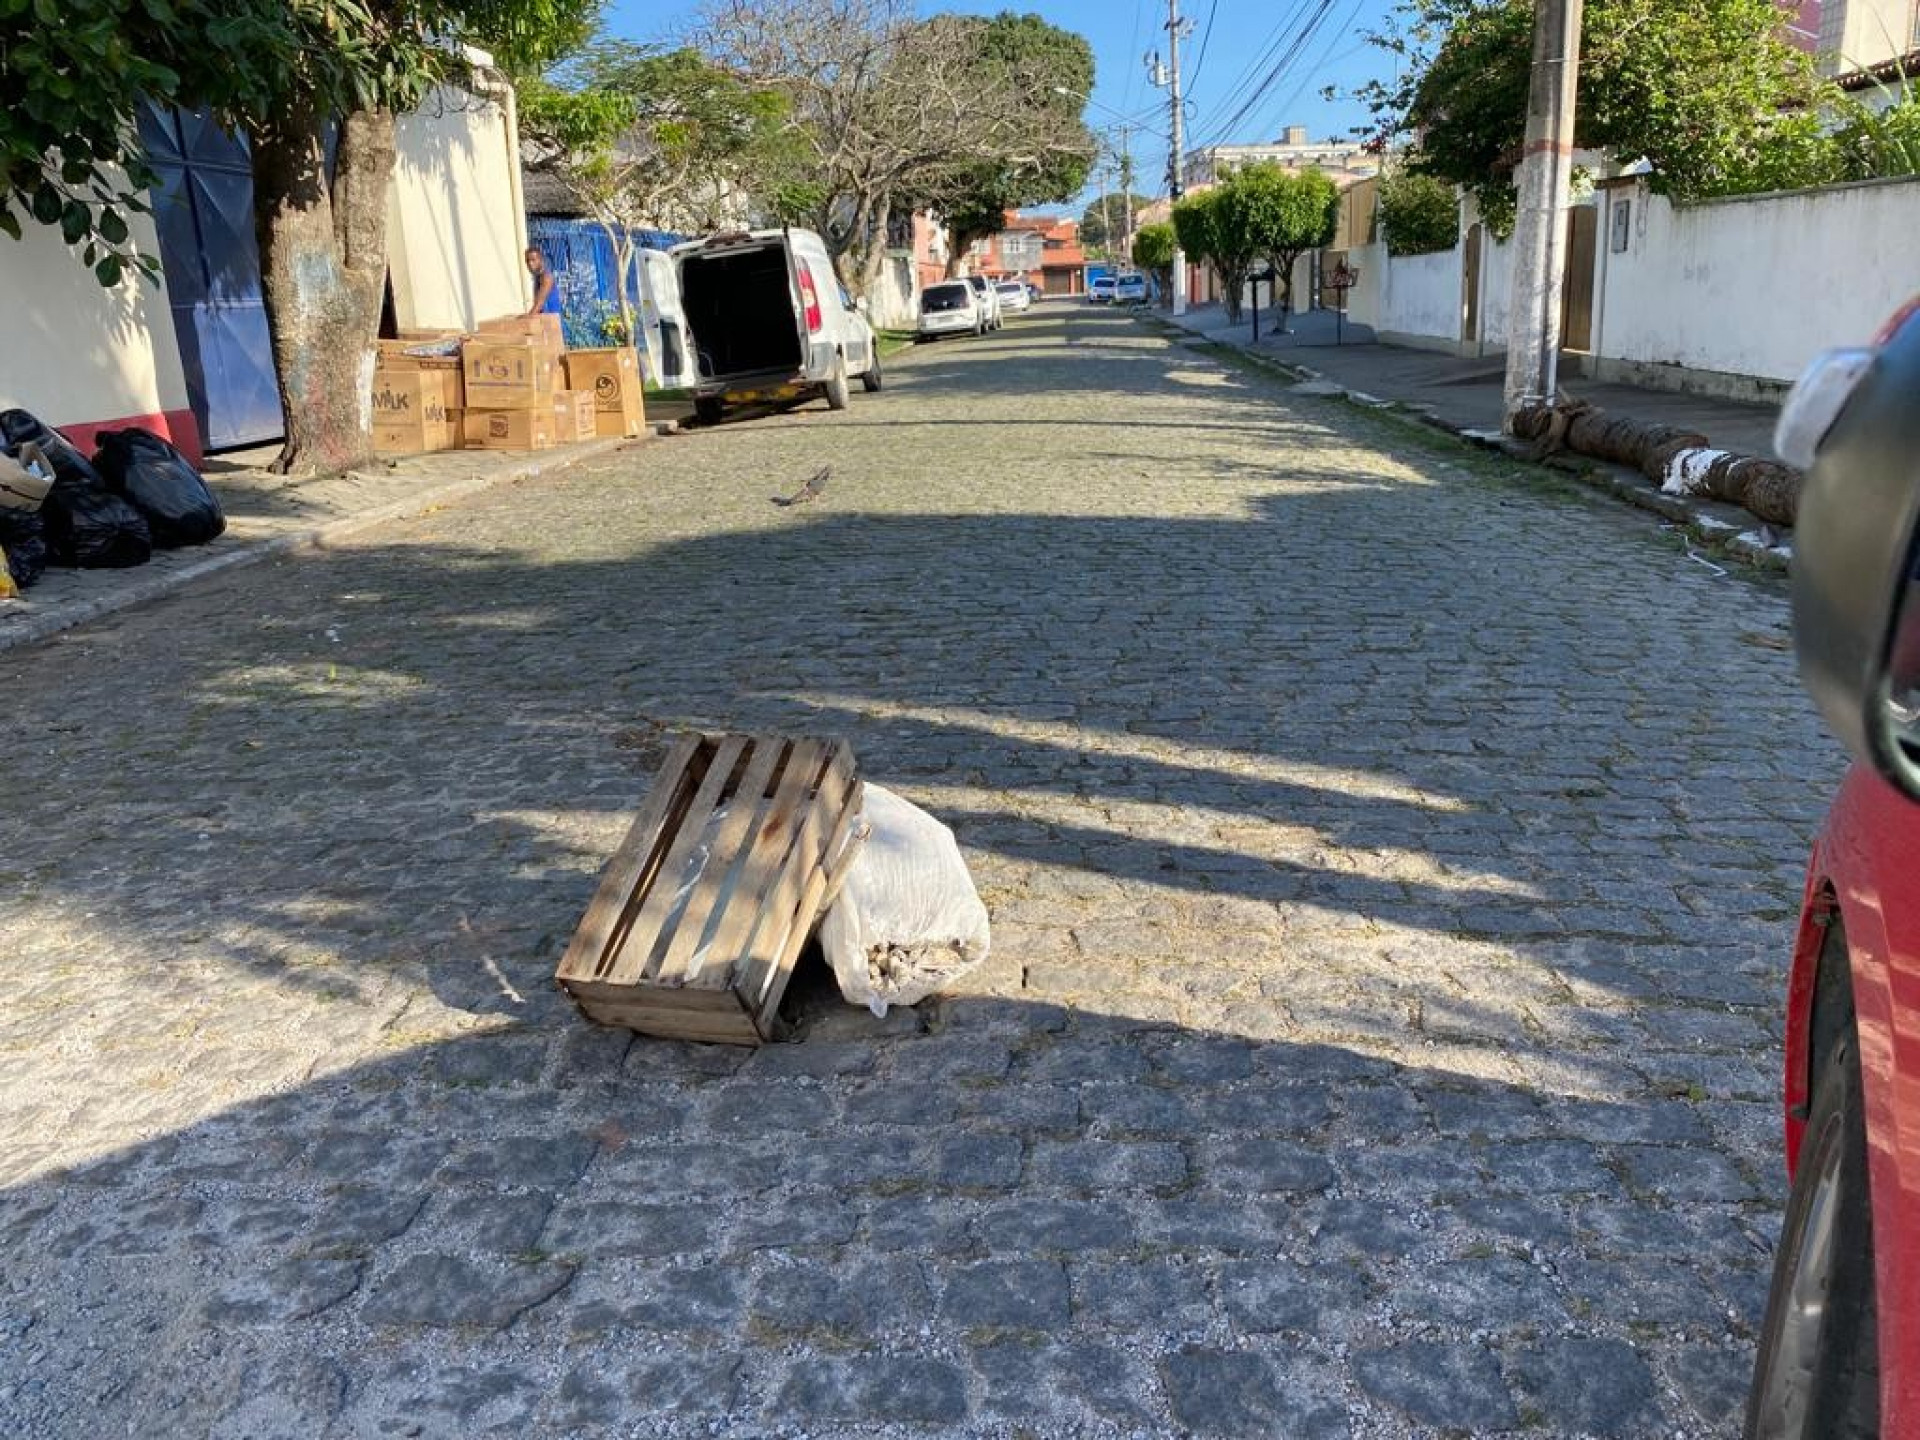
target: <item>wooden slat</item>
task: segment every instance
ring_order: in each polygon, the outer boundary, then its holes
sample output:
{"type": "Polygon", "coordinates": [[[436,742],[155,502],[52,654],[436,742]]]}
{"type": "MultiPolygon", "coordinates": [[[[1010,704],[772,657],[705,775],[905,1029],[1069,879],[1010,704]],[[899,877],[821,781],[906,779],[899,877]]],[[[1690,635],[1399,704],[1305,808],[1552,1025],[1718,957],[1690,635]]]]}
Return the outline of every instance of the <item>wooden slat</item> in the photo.
{"type": "Polygon", "coordinates": [[[583,1005],[643,1005],[692,1013],[731,1013],[740,1009],[738,1000],[728,991],[659,988],[643,985],[618,985],[607,982],[572,982],[562,987],[583,1005]]]}
{"type": "Polygon", "coordinates": [[[563,978],[595,976],[611,936],[630,900],[657,842],[684,775],[703,742],[700,735],[685,735],[675,742],[643,804],[641,812],[602,873],[598,887],[555,973],[563,978]]]}
{"type": "Polygon", "coordinates": [[[689,961],[713,917],[713,908],[723,892],[727,876],[733,872],[757,831],[754,825],[769,803],[767,797],[789,748],[784,742],[764,737],[755,740],[741,782],[728,799],[729,811],[713,838],[712,850],[702,879],[677,923],[654,977],[663,985],[679,985],[686,981],[689,961]]]}
{"type": "Polygon", "coordinates": [[[731,983],[735,975],[735,963],[759,926],[762,903],[778,878],[797,832],[797,820],[825,763],[825,744],[805,738],[794,742],[774,798],[757,829],[754,841],[699,972],[688,977],[688,984],[715,988],[731,983]]]}
{"type": "Polygon", "coordinates": [[[727,736],[719,739],[706,773],[685,812],[624,939],[613,948],[603,977],[615,983],[629,983],[643,976],[669,916],[680,881],[714,809],[729,782],[747,741],[743,736],[727,736]]]}
{"type": "MultiPolygon", "coordinates": [[[[802,945],[814,917],[811,908],[801,914],[813,873],[820,872],[820,885],[812,897],[816,907],[825,885],[824,869],[827,858],[834,853],[828,846],[830,837],[852,823],[847,817],[857,781],[852,772],[851,755],[845,746],[837,746],[813,803],[809,804],[796,835],[792,854],[782,868],[762,907],[762,929],[744,946],[733,982],[751,1011],[760,1016],[765,995],[791,961],[786,959],[791,934],[797,930],[802,945]]],[[[798,944],[790,948],[797,959],[798,944]]],[[[779,990],[784,991],[784,980],[779,980],[779,990]]]]}
{"type": "Polygon", "coordinates": [[[763,981],[757,972],[742,978],[740,996],[762,1030],[770,1030],[804,945],[814,929],[819,916],[838,894],[854,859],[866,839],[866,831],[856,832],[864,793],[864,782],[856,778],[847,792],[844,806],[815,868],[808,875],[786,933],[779,945],[776,963],[768,969],[763,981]],[[764,994],[754,987],[764,986],[764,994]]]}

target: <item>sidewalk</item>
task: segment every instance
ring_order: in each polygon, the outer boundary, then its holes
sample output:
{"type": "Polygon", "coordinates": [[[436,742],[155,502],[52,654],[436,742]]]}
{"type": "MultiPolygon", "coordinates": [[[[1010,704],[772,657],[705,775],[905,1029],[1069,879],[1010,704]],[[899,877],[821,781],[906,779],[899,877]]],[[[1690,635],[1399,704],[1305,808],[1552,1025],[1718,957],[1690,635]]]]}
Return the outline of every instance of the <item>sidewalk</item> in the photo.
{"type": "Polygon", "coordinates": [[[49,566],[42,579],[15,599],[0,601],[0,651],[35,642],[96,617],[152,600],[201,576],[247,564],[423,510],[493,486],[556,471],[640,440],[594,439],[539,453],[463,450],[398,458],[342,474],[295,479],[266,473],[277,446],[209,459],[203,472],[227,516],[226,533],[208,545],[155,552],[149,564],[121,570],[75,570],[49,566]]]}
{"type": "MultiPolygon", "coordinates": [[[[1342,321],[1331,310],[1292,315],[1287,334],[1270,333],[1272,313],[1262,310],[1260,341],[1253,343],[1250,311],[1236,325],[1227,321],[1222,307],[1210,304],[1177,318],[1162,310],[1154,314],[1211,342],[1231,345],[1306,373],[1310,381],[1361,402],[1390,403],[1412,409],[1442,428],[1469,438],[1502,446],[1504,360],[1501,356],[1466,358],[1381,343],[1368,326],[1342,321]]],[[[1561,385],[1568,394],[1611,413],[1695,430],[1718,448],[1771,458],[1775,407],[1621,384],[1602,383],[1571,375],[1561,385]]],[[[1783,569],[1790,547],[1740,507],[1665,495],[1637,471],[1566,453],[1554,459],[1631,501],[1687,526],[1702,538],[1724,544],[1755,563],[1783,569]]]]}

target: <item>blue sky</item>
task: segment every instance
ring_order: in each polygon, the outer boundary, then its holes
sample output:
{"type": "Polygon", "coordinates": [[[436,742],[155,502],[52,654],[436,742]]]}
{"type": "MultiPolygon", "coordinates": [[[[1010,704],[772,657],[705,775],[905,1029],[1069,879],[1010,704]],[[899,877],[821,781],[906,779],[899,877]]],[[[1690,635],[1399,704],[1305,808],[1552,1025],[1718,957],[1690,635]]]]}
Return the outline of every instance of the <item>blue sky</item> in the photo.
{"type": "MultiPolygon", "coordinates": [[[[1360,32],[1381,24],[1392,0],[1179,0],[1195,31],[1182,47],[1188,146],[1273,139],[1289,124],[1306,124],[1313,139],[1345,134],[1367,117],[1353,102],[1327,102],[1320,93],[1330,83],[1345,90],[1375,75],[1391,73],[1391,57],[1362,42],[1360,32]],[[1317,14],[1318,22],[1304,47],[1295,50],[1292,40],[1317,14]],[[1260,85],[1278,63],[1284,68],[1264,89],[1260,85]]],[[[1033,13],[1086,37],[1094,48],[1098,77],[1088,121],[1097,128],[1113,126],[1121,114],[1140,121],[1132,140],[1137,190],[1159,193],[1166,166],[1167,92],[1150,85],[1141,56],[1152,48],[1166,55],[1166,0],[1046,0],[1028,4],[965,0],[934,4],[921,0],[921,10],[993,13],[1007,9],[1033,13]]],[[[690,22],[698,7],[692,0],[610,0],[607,16],[611,31],[638,40],[669,38],[690,22]]],[[[1081,201],[1099,194],[1097,183],[1081,201]]]]}

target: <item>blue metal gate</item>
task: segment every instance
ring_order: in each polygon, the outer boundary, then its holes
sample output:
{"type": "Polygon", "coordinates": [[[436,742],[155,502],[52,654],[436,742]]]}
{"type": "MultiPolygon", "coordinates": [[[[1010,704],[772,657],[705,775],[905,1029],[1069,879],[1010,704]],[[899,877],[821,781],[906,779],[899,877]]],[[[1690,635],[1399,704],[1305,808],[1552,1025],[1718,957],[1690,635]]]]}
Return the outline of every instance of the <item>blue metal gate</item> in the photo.
{"type": "Polygon", "coordinates": [[[224,130],[204,112],[164,110],[148,104],[141,107],[140,134],[156,177],[152,198],[162,262],[189,397],[206,449],[214,450],[278,439],[284,430],[262,290],[254,226],[250,155],[245,139],[224,130]]]}
{"type": "MultiPolygon", "coordinates": [[[[563,335],[569,348],[602,347],[617,343],[618,301],[617,264],[612,243],[598,223],[576,219],[529,217],[529,243],[542,250],[561,290],[563,335]]],[[[632,233],[641,248],[665,249],[678,242],[679,236],[659,231],[637,230],[632,233]]],[[[637,314],[645,312],[637,265],[627,279],[628,296],[637,314]]],[[[648,338],[643,334],[638,342],[643,349],[648,338]]]]}

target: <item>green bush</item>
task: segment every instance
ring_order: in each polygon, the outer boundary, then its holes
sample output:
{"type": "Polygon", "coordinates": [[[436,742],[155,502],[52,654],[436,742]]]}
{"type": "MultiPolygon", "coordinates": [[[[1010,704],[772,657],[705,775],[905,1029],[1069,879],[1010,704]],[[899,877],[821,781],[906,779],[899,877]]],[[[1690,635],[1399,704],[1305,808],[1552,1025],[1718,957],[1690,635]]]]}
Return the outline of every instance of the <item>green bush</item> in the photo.
{"type": "Polygon", "coordinates": [[[1458,242],[1458,200],[1453,186],[1431,175],[1402,171],[1383,176],[1379,188],[1379,215],[1390,256],[1413,256],[1452,249],[1458,242]]]}

